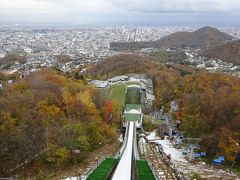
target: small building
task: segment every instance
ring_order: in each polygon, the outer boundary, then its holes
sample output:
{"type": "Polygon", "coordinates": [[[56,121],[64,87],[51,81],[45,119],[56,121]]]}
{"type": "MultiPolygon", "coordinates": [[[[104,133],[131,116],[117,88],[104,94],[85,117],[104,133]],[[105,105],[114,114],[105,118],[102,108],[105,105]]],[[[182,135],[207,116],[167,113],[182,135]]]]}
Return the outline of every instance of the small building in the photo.
{"type": "Polygon", "coordinates": [[[80,73],[82,73],[86,72],[87,69],[85,68],[81,70],[80,73]]]}
{"type": "Polygon", "coordinates": [[[179,107],[176,101],[172,101],[170,104],[170,112],[177,112],[179,109],[179,107]]]}
{"type": "Polygon", "coordinates": [[[195,67],[199,69],[204,69],[206,67],[204,63],[200,64],[199,64],[195,67]]]}
{"type": "Polygon", "coordinates": [[[149,89],[153,89],[153,83],[151,79],[147,79],[147,85],[149,89]]]}
{"type": "Polygon", "coordinates": [[[153,83],[151,79],[147,79],[146,83],[147,81],[147,89],[145,93],[146,93],[146,101],[145,102],[147,106],[148,104],[149,108],[151,107],[153,102],[155,99],[155,97],[153,91],[153,83]]]}
{"type": "Polygon", "coordinates": [[[9,84],[11,84],[15,81],[11,80],[8,80],[7,83],[9,84]]]}
{"type": "MultiPolygon", "coordinates": [[[[139,104],[126,104],[126,107],[123,115],[124,117],[124,123],[132,121],[136,121],[136,126],[137,128],[141,128],[142,126],[143,115],[141,105],[139,104]]],[[[125,126],[126,126],[126,124],[122,125],[125,126]]]]}
{"type": "Polygon", "coordinates": [[[153,104],[151,103],[155,100],[155,96],[154,95],[147,92],[146,93],[146,102],[144,103],[151,105],[153,104]]]}

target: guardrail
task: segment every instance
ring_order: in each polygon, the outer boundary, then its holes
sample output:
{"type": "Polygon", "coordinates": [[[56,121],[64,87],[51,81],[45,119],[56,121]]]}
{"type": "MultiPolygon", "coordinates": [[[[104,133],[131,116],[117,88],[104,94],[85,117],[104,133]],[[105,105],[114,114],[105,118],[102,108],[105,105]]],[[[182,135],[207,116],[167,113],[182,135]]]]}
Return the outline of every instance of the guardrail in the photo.
{"type": "Polygon", "coordinates": [[[171,170],[174,174],[177,179],[178,180],[186,180],[186,178],[185,178],[183,173],[179,171],[175,165],[171,162],[170,162],[168,158],[167,157],[166,159],[167,155],[160,147],[161,146],[157,146],[159,152],[163,158],[162,158],[165,164],[170,167],[171,170]]]}
{"type": "Polygon", "coordinates": [[[134,131],[134,146],[133,144],[134,148],[133,146],[134,156],[134,160],[139,160],[140,158],[139,151],[138,153],[137,139],[136,133],[137,129],[136,130],[136,126],[135,124],[134,131]]]}
{"type": "Polygon", "coordinates": [[[80,180],[84,180],[87,179],[88,176],[102,163],[107,157],[104,157],[100,158],[94,166],[86,171],[85,173],[80,176],[80,180]]]}
{"type": "Polygon", "coordinates": [[[148,160],[146,160],[149,166],[153,173],[154,177],[156,180],[160,180],[158,177],[156,172],[152,165],[152,163],[148,160]]]}
{"type": "Polygon", "coordinates": [[[128,138],[129,128],[129,126],[127,125],[125,133],[123,142],[121,147],[119,151],[116,153],[115,158],[117,158],[121,157],[123,153],[125,150],[128,138]]]}

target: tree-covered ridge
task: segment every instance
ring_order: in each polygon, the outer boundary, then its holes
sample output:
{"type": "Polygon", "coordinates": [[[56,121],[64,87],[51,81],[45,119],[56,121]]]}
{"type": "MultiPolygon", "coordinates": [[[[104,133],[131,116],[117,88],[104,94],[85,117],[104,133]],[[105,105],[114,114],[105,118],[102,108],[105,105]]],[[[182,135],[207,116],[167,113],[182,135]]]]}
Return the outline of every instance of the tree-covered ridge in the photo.
{"type": "Polygon", "coordinates": [[[149,61],[149,60],[142,56],[136,55],[130,55],[124,54],[122,55],[117,55],[110,58],[108,58],[96,64],[91,65],[87,67],[87,70],[85,74],[88,77],[92,78],[105,79],[119,75],[125,74],[138,73],[142,73],[155,68],[155,65],[149,61]]]}
{"type": "Polygon", "coordinates": [[[50,70],[43,70],[32,74],[25,79],[8,86],[0,93],[0,147],[0,175],[9,174],[9,169],[14,168],[22,162],[36,158],[40,159],[42,164],[53,167],[63,166],[65,164],[73,162],[73,150],[80,150],[77,160],[83,160],[90,152],[104,144],[113,142],[116,136],[115,132],[104,119],[104,114],[106,113],[105,100],[96,89],[80,81],[74,80],[56,71],[50,70]]]}
{"type": "Polygon", "coordinates": [[[159,73],[154,76],[155,92],[156,99],[155,103],[155,107],[159,107],[161,105],[167,105],[167,107],[172,100],[177,100],[180,106],[180,111],[175,115],[181,119],[182,123],[181,129],[183,130],[186,136],[202,138],[201,144],[203,149],[207,151],[209,155],[214,156],[219,155],[223,155],[230,161],[232,161],[237,150],[236,143],[239,143],[240,139],[240,81],[238,77],[235,77],[221,73],[202,73],[184,76],[185,77],[176,76],[176,74],[168,72],[163,73],[159,73]]]}
{"type": "Polygon", "coordinates": [[[2,58],[0,58],[0,66],[3,65],[10,65],[8,66],[15,64],[13,63],[18,62],[22,64],[23,64],[27,62],[26,60],[26,56],[21,56],[17,54],[12,53],[8,53],[7,55],[6,53],[6,56],[2,58]]]}

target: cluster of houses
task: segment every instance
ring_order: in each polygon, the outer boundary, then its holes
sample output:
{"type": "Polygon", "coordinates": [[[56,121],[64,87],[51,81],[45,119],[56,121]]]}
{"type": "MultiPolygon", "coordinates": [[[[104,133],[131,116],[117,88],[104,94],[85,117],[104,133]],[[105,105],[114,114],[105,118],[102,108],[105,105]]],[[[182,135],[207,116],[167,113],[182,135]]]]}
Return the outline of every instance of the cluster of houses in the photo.
{"type": "Polygon", "coordinates": [[[220,59],[213,59],[201,56],[198,55],[198,50],[195,51],[185,50],[185,52],[188,57],[184,62],[191,65],[195,66],[198,69],[204,69],[208,71],[209,72],[214,72],[219,71],[223,72],[236,76],[240,77],[240,66],[236,65],[232,64],[234,63],[229,63],[224,61],[220,59]]]}

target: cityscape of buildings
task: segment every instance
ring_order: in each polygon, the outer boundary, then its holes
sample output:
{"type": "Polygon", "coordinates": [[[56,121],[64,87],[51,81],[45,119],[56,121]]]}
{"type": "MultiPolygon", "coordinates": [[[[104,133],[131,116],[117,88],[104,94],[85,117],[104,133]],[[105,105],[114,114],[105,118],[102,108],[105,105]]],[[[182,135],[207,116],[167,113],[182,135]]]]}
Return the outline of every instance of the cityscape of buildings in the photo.
{"type": "MultiPolygon", "coordinates": [[[[80,66],[89,63],[94,63],[104,58],[112,56],[121,52],[110,51],[110,42],[142,41],[150,41],[157,40],[163,37],[178,31],[193,31],[200,27],[180,26],[94,26],[72,25],[20,25],[16,24],[14,25],[0,25],[0,58],[4,57],[7,53],[15,53],[21,55],[25,55],[27,59],[27,62],[23,64],[17,62],[6,70],[9,73],[18,71],[23,72],[31,72],[36,71],[44,67],[59,67],[63,72],[67,72],[79,67],[80,66]],[[63,63],[57,60],[57,55],[66,55],[70,57],[71,61],[63,63]]],[[[240,28],[235,27],[235,28],[226,27],[218,29],[229,34],[238,39],[240,38],[240,28]]],[[[203,59],[193,58],[194,56],[190,55],[188,60],[191,62],[197,62],[198,67],[202,67],[203,59]]],[[[239,68],[227,63],[228,67],[234,71],[239,68]]],[[[207,70],[213,71],[217,69],[212,67],[207,70]]],[[[5,67],[0,66],[0,70],[5,67]]],[[[213,61],[214,65],[218,62],[213,61]]],[[[222,65],[222,61],[218,61],[222,65]]],[[[210,63],[204,63],[205,65],[210,63]]],[[[221,68],[225,70],[227,68],[221,68]]]]}

